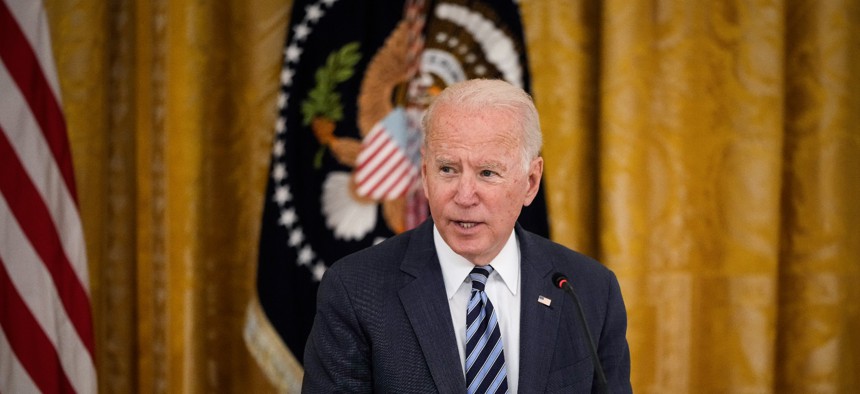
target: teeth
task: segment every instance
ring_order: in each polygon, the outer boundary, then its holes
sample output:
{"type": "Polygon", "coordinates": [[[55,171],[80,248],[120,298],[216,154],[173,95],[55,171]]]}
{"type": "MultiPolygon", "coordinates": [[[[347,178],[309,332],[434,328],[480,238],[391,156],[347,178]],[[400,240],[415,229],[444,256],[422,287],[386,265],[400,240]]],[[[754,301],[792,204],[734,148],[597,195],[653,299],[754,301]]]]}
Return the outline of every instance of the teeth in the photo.
{"type": "Polygon", "coordinates": [[[473,227],[477,224],[469,222],[460,222],[460,225],[465,228],[468,229],[473,227]]]}

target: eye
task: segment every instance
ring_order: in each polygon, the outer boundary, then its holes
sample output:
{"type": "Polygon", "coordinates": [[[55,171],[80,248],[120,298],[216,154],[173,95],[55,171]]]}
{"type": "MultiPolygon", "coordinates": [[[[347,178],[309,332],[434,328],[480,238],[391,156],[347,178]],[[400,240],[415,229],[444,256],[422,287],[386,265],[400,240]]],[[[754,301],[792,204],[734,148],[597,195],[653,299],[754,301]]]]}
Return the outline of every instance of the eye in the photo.
{"type": "Polygon", "coordinates": [[[449,173],[453,172],[453,168],[449,166],[441,166],[438,170],[442,173],[449,173]]]}
{"type": "Polygon", "coordinates": [[[495,175],[496,174],[494,171],[488,170],[482,170],[479,174],[483,177],[491,177],[495,175]]]}

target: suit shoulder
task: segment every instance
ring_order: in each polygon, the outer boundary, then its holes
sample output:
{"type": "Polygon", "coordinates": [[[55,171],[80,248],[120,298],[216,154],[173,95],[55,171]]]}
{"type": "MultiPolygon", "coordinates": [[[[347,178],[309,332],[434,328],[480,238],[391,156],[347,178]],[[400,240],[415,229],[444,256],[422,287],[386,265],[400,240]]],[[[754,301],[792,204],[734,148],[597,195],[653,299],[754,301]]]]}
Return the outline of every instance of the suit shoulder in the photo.
{"type": "Polygon", "coordinates": [[[413,234],[411,230],[387,239],[380,243],[360,250],[352,253],[334,262],[327,272],[334,272],[339,275],[353,276],[356,274],[363,276],[370,272],[377,272],[389,270],[397,270],[413,234]]]}
{"type": "Polygon", "coordinates": [[[523,230],[524,237],[527,239],[527,244],[529,248],[533,248],[552,262],[556,269],[567,275],[585,275],[603,278],[615,276],[613,272],[607,267],[595,259],[591,257],[548,239],[538,235],[523,230]]]}

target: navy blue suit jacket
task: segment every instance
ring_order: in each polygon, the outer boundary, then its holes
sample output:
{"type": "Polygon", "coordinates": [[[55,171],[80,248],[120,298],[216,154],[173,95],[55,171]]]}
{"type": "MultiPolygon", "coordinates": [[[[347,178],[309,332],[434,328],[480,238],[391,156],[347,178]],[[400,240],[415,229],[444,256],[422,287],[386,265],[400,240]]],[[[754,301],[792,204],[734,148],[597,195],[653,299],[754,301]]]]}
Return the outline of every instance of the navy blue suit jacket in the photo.
{"type": "MultiPolygon", "coordinates": [[[[326,272],[319,288],[316,318],[305,351],[303,393],[362,392],[421,393],[466,393],[465,378],[460,361],[440,266],[433,242],[432,221],[428,220],[417,228],[339,260],[326,272]]],[[[596,393],[596,380],[589,351],[573,299],[552,284],[552,273],[560,272],[568,276],[580,299],[612,393],[631,393],[629,377],[630,363],[626,332],[626,313],[617,279],[612,272],[596,261],[527,231],[519,226],[515,229],[521,251],[521,300],[519,393],[596,393]],[[550,307],[538,302],[538,296],[551,298],[550,307]]]]}

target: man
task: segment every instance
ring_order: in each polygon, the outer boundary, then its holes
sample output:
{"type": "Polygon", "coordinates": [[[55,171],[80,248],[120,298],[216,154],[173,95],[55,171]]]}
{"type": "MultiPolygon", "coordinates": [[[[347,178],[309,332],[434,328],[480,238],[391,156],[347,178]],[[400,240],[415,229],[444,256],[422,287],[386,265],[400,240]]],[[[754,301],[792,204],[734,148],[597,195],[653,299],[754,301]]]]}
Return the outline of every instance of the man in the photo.
{"type": "Polygon", "coordinates": [[[471,393],[476,392],[591,392],[598,389],[596,374],[574,300],[552,284],[554,273],[566,273],[579,296],[612,394],[630,392],[628,347],[626,339],[626,312],[615,274],[591,259],[522,229],[515,222],[523,206],[530,205],[538,190],[544,164],[540,152],[542,141],[538,116],[530,97],[523,91],[501,80],[472,80],[450,86],[437,97],[425,116],[422,175],[432,219],[409,231],[336,262],[326,273],[319,288],[317,314],[305,351],[303,392],[471,393]]]}

